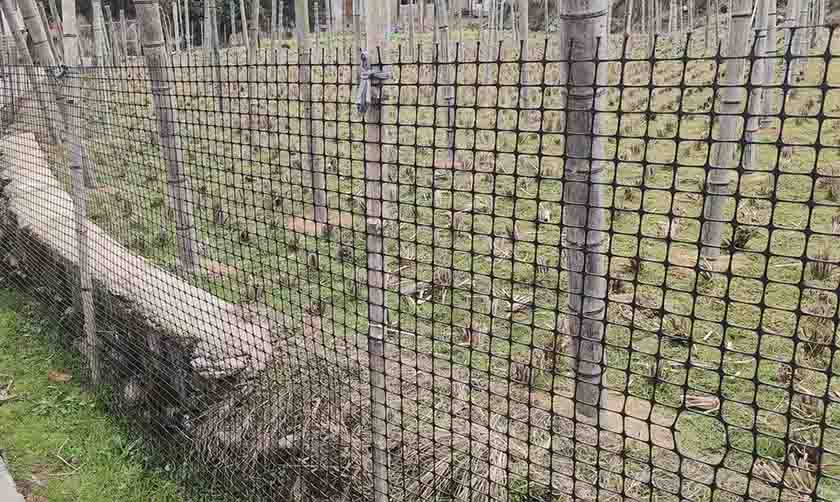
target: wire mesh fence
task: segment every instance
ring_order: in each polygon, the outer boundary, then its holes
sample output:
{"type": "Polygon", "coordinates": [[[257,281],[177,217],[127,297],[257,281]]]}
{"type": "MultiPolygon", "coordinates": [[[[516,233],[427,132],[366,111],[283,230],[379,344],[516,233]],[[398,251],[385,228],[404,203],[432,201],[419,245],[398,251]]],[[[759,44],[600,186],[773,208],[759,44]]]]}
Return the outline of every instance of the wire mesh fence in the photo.
{"type": "Polygon", "coordinates": [[[570,61],[562,45],[531,43],[527,60],[517,50],[460,43],[450,57],[434,47],[374,51],[361,57],[350,49],[299,55],[286,49],[263,51],[251,66],[237,50],[95,68],[2,67],[2,266],[67,325],[66,349],[78,352],[114,413],[127,419],[198,500],[557,500],[828,501],[840,499],[840,374],[837,346],[840,186],[840,32],[807,26],[808,53],[795,53],[788,42],[776,56],[727,56],[690,37],[658,37],[651,52],[647,37],[627,37],[584,61],[570,61]],[[44,96],[53,92],[82,95],[63,110],[44,96]],[[49,128],[62,123],[80,126],[60,131],[61,143],[50,142],[49,128]]]}

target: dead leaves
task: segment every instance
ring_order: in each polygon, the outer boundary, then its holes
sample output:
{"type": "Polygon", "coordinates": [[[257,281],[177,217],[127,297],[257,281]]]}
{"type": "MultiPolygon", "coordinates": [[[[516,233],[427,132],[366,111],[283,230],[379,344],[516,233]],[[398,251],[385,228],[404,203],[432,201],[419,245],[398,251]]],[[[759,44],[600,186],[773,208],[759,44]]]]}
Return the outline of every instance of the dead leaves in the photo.
{"type": "Polygon", "coordinates": [[[57,371],[48,371],[48,380],[55,383],[67,383],[72,380],[72,375],[68,373],[57,371]]]}

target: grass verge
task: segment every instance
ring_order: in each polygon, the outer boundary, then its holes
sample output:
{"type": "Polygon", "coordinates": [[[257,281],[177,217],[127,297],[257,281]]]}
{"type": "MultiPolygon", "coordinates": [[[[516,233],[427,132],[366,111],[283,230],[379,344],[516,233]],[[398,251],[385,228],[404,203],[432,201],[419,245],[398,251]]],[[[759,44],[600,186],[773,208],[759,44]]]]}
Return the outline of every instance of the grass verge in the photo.
{"type": "Polygon", "coordinates": [[[92,395],[82,389],[80,370],[56,342],[61,330],[54,322],[38,319],[30,305],[16,291],[0,288],[0,447],[21,492],[28,502],[52,502],[71,501],[172,502],[182,500],[173,481],[166,479],[165,466],[149,469],[141,442],[127,436],[92,395]]]}

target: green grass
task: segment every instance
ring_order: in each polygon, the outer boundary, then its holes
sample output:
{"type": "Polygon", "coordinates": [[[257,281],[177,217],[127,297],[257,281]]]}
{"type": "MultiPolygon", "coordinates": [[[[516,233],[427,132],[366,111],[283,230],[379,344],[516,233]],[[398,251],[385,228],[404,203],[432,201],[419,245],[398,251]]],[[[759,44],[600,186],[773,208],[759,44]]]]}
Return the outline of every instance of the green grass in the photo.
{"type": "Polygon", "coordinates": [[[62,336],[61,329],[51,322],[38,320],[39,314],[20,298],[20,293],[0,288],[0,390],[10,383],[9,392],[14,398],[0,403],[0,446],[21,492],[32,502],[88,501],[93,502],[174,502],[182,500],[174,483],[150,467],[142,442],[127,435],[114,421],[95,397],[82,389],[80,369],[55,342],[62,336]],[[48,377],[51,371],[73,375],[68,383],[52,382],[48,377]]]}

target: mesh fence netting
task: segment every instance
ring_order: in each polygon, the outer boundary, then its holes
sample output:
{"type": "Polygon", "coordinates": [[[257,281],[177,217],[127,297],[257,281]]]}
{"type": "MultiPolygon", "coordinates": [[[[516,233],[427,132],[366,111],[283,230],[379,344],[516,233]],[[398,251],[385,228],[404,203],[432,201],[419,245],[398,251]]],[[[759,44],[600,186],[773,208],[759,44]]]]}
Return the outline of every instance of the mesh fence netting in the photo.
{"type": "Polygon", "coordinates": [[[837,350],[840,211],[840,59],[840,32],[811,26],[792,38],[779,30],[779,52],[768,56],[710,51],[702,37],[670,36],[618,39],[583,61],[571,58],[576,45],[531,40],[527,61],[510,44],[494,51],[467,38],[446,54],[432,46],[357,52],[348,47],[299,55],[292,49],[261,50],[249,65],[243,50],[181,52],[161,61],[134,58],[114,66],[63,68],[2,65],[0,249],[4,271],[66,326],[63,349],[77,353],[113,413],[126,419],[197,500],[730,501],[840,501],[840,361],[837,350]]]}

